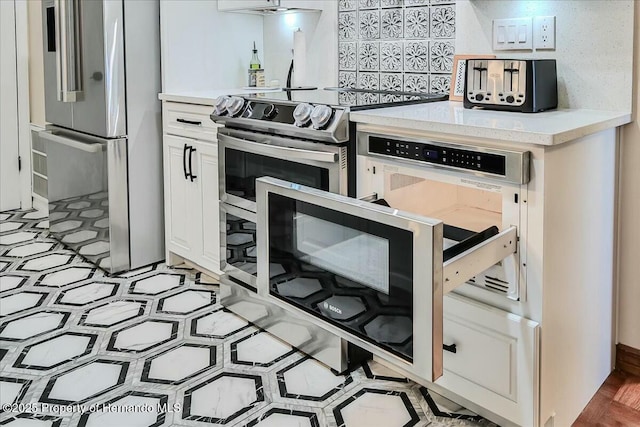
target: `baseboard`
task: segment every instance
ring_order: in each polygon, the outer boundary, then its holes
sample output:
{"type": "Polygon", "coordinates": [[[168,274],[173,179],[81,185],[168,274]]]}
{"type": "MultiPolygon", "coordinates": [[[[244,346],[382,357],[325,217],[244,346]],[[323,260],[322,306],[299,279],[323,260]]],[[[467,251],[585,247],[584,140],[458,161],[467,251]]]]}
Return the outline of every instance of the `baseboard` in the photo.
{"type": "Polygon", "coordinates": [[[627,346],[623,344],[616,344],[616,369],[633,375],[640,376],[640,350],[627,346]]]}

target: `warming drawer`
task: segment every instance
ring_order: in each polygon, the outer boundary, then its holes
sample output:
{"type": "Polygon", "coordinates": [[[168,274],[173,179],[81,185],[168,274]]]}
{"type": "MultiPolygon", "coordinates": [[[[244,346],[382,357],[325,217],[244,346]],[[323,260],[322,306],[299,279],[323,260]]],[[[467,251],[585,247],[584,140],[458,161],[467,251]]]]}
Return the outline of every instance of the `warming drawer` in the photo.
{"type": "Polygon", "coordinates": [[[480,232],[473,232],[444,224],[441,220],[413,214],[371,202],[355,199],[273,178],[257,179],[257,205],[258,253],[263,254],[258,259],[258,292],[273,301],[412,374],[428,381],[434,381],[443,375],[443,295],[515,252],[517,240],[516,227],[507,227],[500,232],[495,226],[480,232]]]}

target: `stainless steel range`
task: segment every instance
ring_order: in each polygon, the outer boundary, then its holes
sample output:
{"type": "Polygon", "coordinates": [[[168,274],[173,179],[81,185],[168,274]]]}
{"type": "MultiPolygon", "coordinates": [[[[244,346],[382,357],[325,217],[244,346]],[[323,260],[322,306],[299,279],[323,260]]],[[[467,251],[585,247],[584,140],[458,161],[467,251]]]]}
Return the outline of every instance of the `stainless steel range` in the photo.
{"type": "MultiPolygon", "coordinates": [[[[267,176],[326,191],[352,197],[356,196],[356,148],[355,125],[349,122],[349,111],[445,100],[443,95],[349,89],[326,88],[322,90],[305,90],[274,92],[241,96],[223,96],[218,98],[210,119],[225,126],[218,131],[219,174],[221,209],[221,242],[223,258],[221,269],[226,273],[221,282],[222,302],[233,311],[261,326],[339,371],[346,370],[350,355],[346,341],[286,312],[260,298],[256,293],[258,255],[256,245],[256,179],[267,176]]],[[[285,274],[285,269],[273,264],[269,270],[271,275],[285,274]]]]}

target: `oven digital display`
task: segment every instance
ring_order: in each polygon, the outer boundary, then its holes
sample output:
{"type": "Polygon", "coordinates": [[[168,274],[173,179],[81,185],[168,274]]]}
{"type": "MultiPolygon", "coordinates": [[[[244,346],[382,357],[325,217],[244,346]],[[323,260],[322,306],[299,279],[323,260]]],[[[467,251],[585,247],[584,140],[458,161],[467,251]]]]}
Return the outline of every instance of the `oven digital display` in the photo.
{"type": "Polygon", "coordinates": [[[427,163],[450,166],[473,171],[485,172],[502,176],[506,176],[506,160],[505,156],[491,153],[441,146],[433,144],[409,141],[405,141],[381,137],[373,136],[369,138],[369,152],[372,153],[401,158],[414,160],[427,163]]]}

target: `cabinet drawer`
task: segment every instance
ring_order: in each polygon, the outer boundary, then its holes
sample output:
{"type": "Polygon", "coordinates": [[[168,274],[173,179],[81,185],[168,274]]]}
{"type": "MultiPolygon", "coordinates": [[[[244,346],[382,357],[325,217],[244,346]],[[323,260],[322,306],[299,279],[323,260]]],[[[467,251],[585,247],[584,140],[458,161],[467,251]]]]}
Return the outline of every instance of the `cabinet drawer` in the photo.
{"type": "Polygon", "coordinates": [[[443,355],[444,374],[436,383],[461,396],[519,425],[533,425],[537,399],[538,337],[538,323],[468,299],[455,294],[449,294],[444,299],[443,342],[446,347],[455,344],[455,352],[445,351],[443,355]]]}
{"type": "Polygon", "coordinates": [[[220,126],[214,123],[209,116],[214,108],[210,106],[165,102],[163,104],[163,128],[165,133],[193,138],[206,141],[217,142],[217,130],[220,126]]]}

